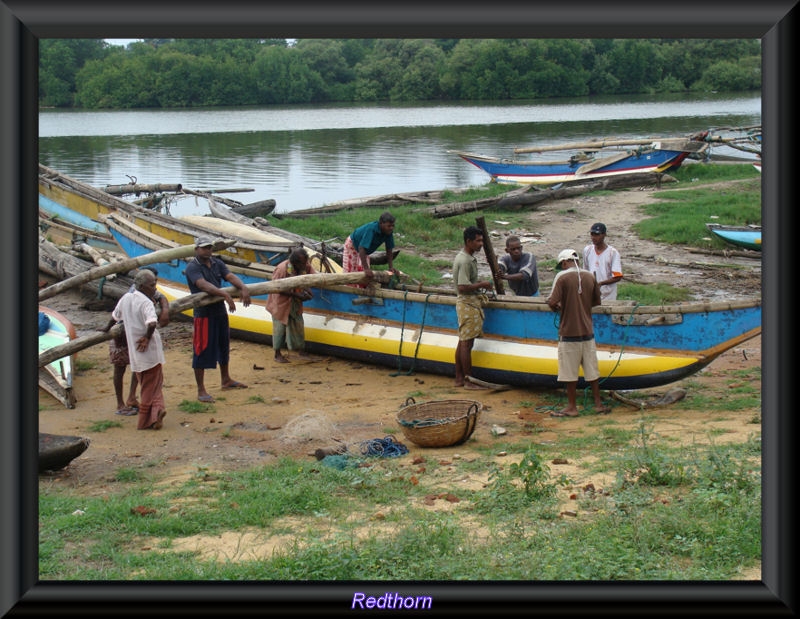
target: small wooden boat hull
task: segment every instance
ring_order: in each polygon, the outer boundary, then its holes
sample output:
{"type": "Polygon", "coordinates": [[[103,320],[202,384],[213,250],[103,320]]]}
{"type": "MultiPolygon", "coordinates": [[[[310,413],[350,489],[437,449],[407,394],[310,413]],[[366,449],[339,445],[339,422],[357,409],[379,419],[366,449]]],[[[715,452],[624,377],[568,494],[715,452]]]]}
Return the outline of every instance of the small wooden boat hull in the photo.
{"type": "Polygon", "coordinates": [[[39,432],[38,472],[53,471],[62,469],[75,459],[86,451],[90,444],[90,439],[83,437],[64,435],[57,435],[39,432]]]}
{"type": "MultiPolygon", "coordinates": [[[[74,356],[68,356],[52,362],[39,369],[39,386],[70,409],[75,407],[76,399],[73,387],[74,356]]],[[[49,325],[47,331],[39,336],[39,354],[50,348],[67,343],[68,341],[77,337],[74,326],[65,316],[50,308],[39,305],[39,312],[43,312],[49,318],[49,325]]]]}
{"type": "Polygon", "coordinates": [[[721,224],[707,223],[706,228],[716,236],[729,244],[742,248],[758,251],[762,250],[761,231],[761,226],[730,226],[721,224]]]}

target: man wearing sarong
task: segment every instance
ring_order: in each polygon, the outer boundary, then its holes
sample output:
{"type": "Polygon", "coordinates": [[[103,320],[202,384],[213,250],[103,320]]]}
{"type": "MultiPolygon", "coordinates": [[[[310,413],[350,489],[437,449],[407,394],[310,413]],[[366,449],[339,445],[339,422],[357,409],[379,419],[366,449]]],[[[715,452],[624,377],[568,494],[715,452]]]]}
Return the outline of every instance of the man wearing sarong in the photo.
{"type": "Polygon", "coordinates": [[[165,359],[160,335],[157,330],[158,318],[154,305],[154,298],[156,291],[156,277],[150,270],[141,270],[135,277],[134,282],[135,290],[122,296],[111,314],[114,320],[123,322],[127,341],[131,343],[128,348],[131,371],[135,372],[140,386],[140,400],[137,429],[162,429],[166,411],[163,393],[163,366],[165,359]]]}
{"type": "MultiPolygon", "coordinates": [[[[286,363],[290,360],[281,354],[281,350],[284,346],[293,351],[299,351],[299,356],[307,356],[305,352],[304,324],[303,315],[303,302],[312,298],[311,290],[300,288],[280,292],[270,293],[266,303],[266,309],[272,316],[273,332],[272,336],[275,362],[286,363]]],[[[273,272],[272,281],[283,279],[289,277],[316,273],[315,269],[309,264],[307,252],[303,249],[294,249],[290,255],[289,259],[280,263],[273,272]]]]}
{"type": "Polygon", "coordinates": [[[453,266],[453,277],[457,292],[456,311],[458,320],[459,338],[455,354],[455,386],[470,389],[481,389],[482,387],[467,381],[466,377],[472,374],[471,354],[475,339],[483,334],[483,324],[484,318],[483,305],[486,299],[484,291],[492,289],[492,282],[487,280],[478,281],[477,259],[474,254],[483,248],[483,234],[480,228],[470,225],[463,232],[464,245],[455,258],[453,266]]]}
{"type": "MultiPolygon", "coordinates": [[[[371,280],[374,276],[371,266],[370,255],[376,251],[381,245],[385,245],[387,257],[388,272],[394,272],[393,259],[395,218],[390,212],[383,212],[378,220],[359,226],[347,238],[344,247],[342,264],[344,272],[364,272],[371,280]]],[[[366,287],[366,284],[352,284],[358,287],[366,287]]]]}
{"type": "Polygon", "coordinates": [[[193,352],[192,365],[196,379],[198,401],[208,403],[214,402],[214,398],[208,393],[204,384],[205,369],[213,369],[219,364],[222,390],[248,387],[247,385],[231,378],[229,371],[230,345],[230,335],[228,311],[235,312],[236,307],[231,295],[222,288],[226,282],[239,289],[242,305],[248,307],[251,301],[248,287],[235,274],[231,273],[226,264],[219,258],[212,255],[213,249],[212,239],[202,236],[195,239],[195,257],[187,266],[185,273],[188,285],[191,293],[205,292],[210,295],[222,297],[225,301],[194,308],[193,313],[193,352]]]}

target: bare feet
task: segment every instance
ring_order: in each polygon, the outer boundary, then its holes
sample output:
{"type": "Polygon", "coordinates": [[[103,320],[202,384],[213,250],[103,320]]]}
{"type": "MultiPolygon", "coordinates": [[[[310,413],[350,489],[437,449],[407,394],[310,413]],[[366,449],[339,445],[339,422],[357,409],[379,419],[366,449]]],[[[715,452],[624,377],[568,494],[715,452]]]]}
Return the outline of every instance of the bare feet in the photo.
{"type": "Polygon", "coordinates": [[[289,359],[280,354],[276,354],[274,358],[274,361],[278,363],[290,363],[289,359]]]}

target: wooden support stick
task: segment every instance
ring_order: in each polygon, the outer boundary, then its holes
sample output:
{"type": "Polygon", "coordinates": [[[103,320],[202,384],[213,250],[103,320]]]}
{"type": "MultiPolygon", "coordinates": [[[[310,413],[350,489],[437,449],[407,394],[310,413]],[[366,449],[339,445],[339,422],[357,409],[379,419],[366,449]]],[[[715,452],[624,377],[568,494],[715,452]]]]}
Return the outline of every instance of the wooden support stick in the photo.
{"type": "Polygon", "coordinates": [[[505,295],[504,290],[503,281],[500,275],[497,265],[497,260],[489,236],[484,217],[476,218],[476,225],[482,230],[483,236],[483,246],[493,278],[497,295],[505,295]]]}

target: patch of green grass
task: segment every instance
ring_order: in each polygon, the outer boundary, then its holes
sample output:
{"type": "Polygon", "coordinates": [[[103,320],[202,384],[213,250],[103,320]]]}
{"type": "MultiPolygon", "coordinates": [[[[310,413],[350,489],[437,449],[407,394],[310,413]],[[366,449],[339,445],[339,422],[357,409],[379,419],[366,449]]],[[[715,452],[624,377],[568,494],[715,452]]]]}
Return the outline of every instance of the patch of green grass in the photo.
{"type": "Polygon", "coordinates": [[[263,396],[259,395],[252,395],[254,396],[250,396],[247,400],[248,403],[265,403],[265,399],[263,396]]]}
{"type": "Polygon", "coordinates": [[[661,283],[640,284],[625,282],[624,280],[618,284],[618,299],[635,301],[637,304],[645,306],[671,304],[686,301],[692,298],[692,292],[688,289],[661,283]]]}
{"type": "MultiPolygon", "coordinates": [[[[741,567],[756,564],[760,558],[760,439],[752,436],[746,443],[672,448],[650,432],[646,422],[630,433],[605,424],[592,437],[569,437],[576,451],[596,441],[594,451],[609,469],[621,471],[616,483],[602,493],[579,489],[579,517],[560,517],[556,495],[575,483],[562,476],[554,477],[547,463],[553,456],[551,447],[510,442],[506,446],[524,458],[498,464],[488,485],[468,490],[450,466],[429,458],[424,472],[404,459],[365,459],[362,466],[341,470],[316,462],[283,459],[274,465],[247,471],[216,474],[204,468],[184,482],[154,487],[151,480],[137,479],[135,471],[119,470],[116,475],[127,483],[100,496],[84,496],[61,484],[40,484],[39,523],[39,574],[45,580],[507,580],[720,580],[730,580],[741,567]],[[256,532],[267,542],[272,535],[291,536],[291,540],[262,555],[254,545],[236,561],[221,561],[189,551],[175,551],[177,541],[188,536],[213,536],[233,532],[256,532]],[[413,477],[433,476],[436,485],[414,484],[413,477]],[[433,507],[452,496],[451,508],[443,510],[433,507]],[[423,498],[433,496],[433,506],[426,506],[423,498]]],[[[469,465],[465,472],[487,471],[496,448],[469,465]]]]}
{"type": "Polygon", "coordinates": [[[130,483],[138,481],[142,479],[142,474],[135,469],[125,467],[117,470],[114,475],[114,480],[118,482],[130,483]]]}
{"type": "Polygon", "coordinates": [[[182,400],[178,405],[179,410],[188,414],[209,413],[213,413],[216,409],[213,403],[206,403],[193,400],[182,400]]]}
{"type": "Polygon", "coordinates": [[[84,372],[92,369],[97,366],[96,362],[92,361],[85,360],[79,359],[75,359],[75,372],[84,372]]]}
{"type": "Polygon", "coordinates": [[[120,428],[124,426],[119,421],[113,420],[100,420],[92,423],[87,429],[90,432],[104,432],[111,428],[120,428]]]}

